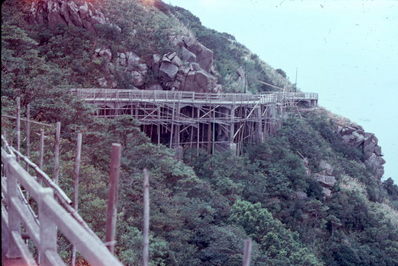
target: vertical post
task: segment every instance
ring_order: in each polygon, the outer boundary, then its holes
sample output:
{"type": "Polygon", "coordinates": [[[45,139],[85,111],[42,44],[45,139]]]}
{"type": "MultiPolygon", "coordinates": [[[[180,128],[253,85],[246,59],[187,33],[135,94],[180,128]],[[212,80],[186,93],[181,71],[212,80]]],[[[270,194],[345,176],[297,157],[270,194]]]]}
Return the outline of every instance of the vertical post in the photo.
{"type": "Polygon", "coordinates": [[[197,155],[199,154],[200,142],[200,108],[202,107],[198,107],[197,112],[197,155]]]}
{"type": "Polygon", "coordinates": [[[252,247],[252,243],[251,239],[248,239],[244,241],[244,249],[243,264],[241,265],[246,266],[250,266],[251,254],[252,247]]]}
{"type": "Polygon", "coordinates": [[[264,138],[262,128],[262,120],[261,105],[259,105],[257,109],[257,121],[255,122],[256,124],[256,132],[259,144],[260,142],[261,144],[264,140],[264,138]]]}
{"type": "Polygon", "coordinates": [[[39,167],[41,169],[43,169],[43,165],[44,151],[44,131],[41,127],[40,132],[40,150],[39,167]]]}
{"type": "MultiPolygon", "coordinates": [[[[77,144],[75,161],[74,170],[74,197],[73,206],[76,212],[78,211],[78,207],[79,189],[79,182],[80,166],[81,158],[82,138],[82,133],[78,133],[77,138],[77,144]]],[[[76,266],[76,249],[74,245],[73,244],[72,253],[72,266],[76,266]]]]}
{"type": "Polygon", "coordinates": [[[113,142],[112,147],[111,155],[110,174],[110,182],[108,196],[107,214],[106,225],[106,241],[108,244],[108,248],[112,254],[114,253],[116,229],[117,207],[118,193],[119,179],[120,171],[121,149],[121,145],[113,142]]]}
{"type": "Polygon", "coordinates": [[[143,224],[143,266],[148,266],[149,260],[149,220],[150,208],[149,187],[149,175],[147,169],[144,169],[144,181],[143,185],[144,191],[144,211],[143,215],[144,219],[143,224]]]}
{"type": "Polygon", "coordinates": [[[12,234],[13,230],[15,232],[21,233],[21,221],[17,212],[12,206],[11,202],[13,198],[18,198],[17,191],[17,181],[16,177],[13,177],[10,168],[10,164],[13,159],[15,160],[15,156],[7,155],[4,167],[5,171],[5,175],[7,178],[7,205],[9,206],[8,211],[8,221],[9,229],[8,236],[9,244],[6,256],[8,258],[20,258],[21,254],[16,244],[13,239],[12,234]]]}
{"type": "Polygon", "coordinates": [[[39,251],[39,265],[51,265],[46,256],[45,252],[49,250],[56,252],[57,250],[57,227],[55,223],[54,223],[47,206],[45,203],[49,197],[53,199],[53,193],[52,189],[48,188],[42,188],[39,204],[39,211],[40,233],[40,246],[38,247],[39,251]]]}
{"type": "Polygon", "coordinates": [[[54,157],[55,155],[54,162],[54,181],[57,185],[59,181],[60,163],[60,140],[61,126],[61,122],[57,122],[56,125],[55,144],[54,157]]]}
{"type": "Polygon", "coordinates": [[[20,118],[21,114],[20,103],[20,97],[18,97],[16,98],[17,110],[16,130],[17,138],[17,151],[20,152],[21,142],[21,138],[20,133],[21,135],[20,128],[20,118]]]}
{"type": "Polygon", "coordinates": [[[213,116],[212,131],[212,154],[216,153],[215,152],[215,136],[216,132],[214,131],[216,131],[215,126],[216,125],[215,122],[215,108],[213,111],[213,116]]]}
{"type": "Polygon", "coordinates": [[[29,159],[30,155],[30,104],[28,104],[26,108],[26,119],[27,117],[26,126],[26,155],[29,159]]]}
{"type": "Polygon", "coordinates": [[[161,108],[159,105],[158,110],[158,119],[157,123],[158,121],[157,130],[157,144],[159,147],[160,143],[160,139],[161,129],[160,131],[161,127],[161,108]]]}

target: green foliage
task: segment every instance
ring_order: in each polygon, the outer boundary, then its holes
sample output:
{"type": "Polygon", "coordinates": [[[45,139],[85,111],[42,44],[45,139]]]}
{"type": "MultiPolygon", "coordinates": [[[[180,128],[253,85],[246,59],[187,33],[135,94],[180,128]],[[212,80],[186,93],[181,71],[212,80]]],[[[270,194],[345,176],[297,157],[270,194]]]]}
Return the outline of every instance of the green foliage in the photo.
{"type": "Polygon", "coordinates": [[[230,221],[243,227],[247,233],[255,239],[261,246],[267,258],[267,265],[278,265],[282,264],[289,265],[323,265],[318,260],[314,254],[312,254],[297,241],[298,235],[293,233],[287,229],[277,220],[272,217],[272,214],[262,207],[260,203],[253,204],[246,201],[238,200],[232,207],[230,221]]]}

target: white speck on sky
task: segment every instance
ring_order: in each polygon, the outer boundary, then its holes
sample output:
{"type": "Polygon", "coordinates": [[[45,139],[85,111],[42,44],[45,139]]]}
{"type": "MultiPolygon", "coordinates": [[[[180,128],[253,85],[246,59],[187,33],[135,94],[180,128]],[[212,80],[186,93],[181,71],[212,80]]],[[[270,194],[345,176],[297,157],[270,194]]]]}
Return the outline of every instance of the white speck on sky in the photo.
{"type": "Polygon", "coordinates": [[[304,91],[311,91],[320,93],[320,105],[363,126],[366,131],[375,133],[378,138],[386,161],[384,178],[392,177],[398,184],[398,8],[398,1],[338,0],[333,1],[319,0],[163,0],[167,3],[185,8],[201,19],[202,23],[207,27],[234,35],[236,39],[273,67],[283,69],[294,83],[297,68],[298,70],[298,87],[304,91]]]}

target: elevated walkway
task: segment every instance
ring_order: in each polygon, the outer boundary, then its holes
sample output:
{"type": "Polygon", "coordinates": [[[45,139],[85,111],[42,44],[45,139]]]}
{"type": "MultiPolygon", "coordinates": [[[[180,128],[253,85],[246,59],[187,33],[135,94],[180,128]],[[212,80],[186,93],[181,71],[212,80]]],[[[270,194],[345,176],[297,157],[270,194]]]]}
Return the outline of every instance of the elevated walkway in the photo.
{"type": "Polygon", "coordinates": [[[96,106],[96,116],[110,118],[129,114],[141,123],[141,128],[151,139],[154,143],[167,145],[172,148],[183,147],[193,147],[206,149],[210,152],[231,148],[236,149],[239,155],[243,143],[254,143],[263,141],[267,135],[272,135],[280,125],[285,113],[299,108],[313,108],[317,106],[318,100],[318,94],[314,93],[290,92],[276,92],[264,94],[220,93],[204,93],[184,91],[123,90],[112,89],[85,88],[87,89],[71,89],[71,93],[96,106]]]}

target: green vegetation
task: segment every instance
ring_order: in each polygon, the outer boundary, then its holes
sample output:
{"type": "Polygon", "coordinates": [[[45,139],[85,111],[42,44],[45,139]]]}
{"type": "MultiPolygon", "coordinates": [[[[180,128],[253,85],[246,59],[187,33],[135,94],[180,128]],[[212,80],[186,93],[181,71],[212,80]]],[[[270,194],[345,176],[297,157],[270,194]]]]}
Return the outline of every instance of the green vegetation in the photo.
{"type": "MultiPolygon", "coordinates": [[[[293,115],[285,121],[277,135],[258,145],[246,147],[243,156],[237,157],[229,153],[208,154],[203,151],[187,150],[182,161],[176,160],[173,151],[163,146],[155,146],[140,132],[138,123],[127,116],[114,119],[98,119],[91,116],[92,108],[69,94],[67,88],[71,86],[93,86],[103,63],[90,60],[96,46],[107,45],[116,51],[132,49],[141,53],[167,51],[170,47],[166,36],[190,28],[200,41],[215,51],[217,68],[225,84],[229,84],[225,76],[247,61],[248,85],[258,91],[268,90],[254,80],[274,81],[258,58],[237,43],[232,36],[205,29],[197,18],[179,8],[169,8],[176,18],[152,8],[145,8],[136,1],[108,1],[108,14],[122,29],[122,35],[104,27],[98,37],[80,28],[62,27],[53,30],[25,23],[22,17],[24,9],[10,2],[3,4],[2,37],[2,113],[13,114],[15,97],[21,97],[24,113],[26,104],[31,103],[33,119],[50,123],[61,121],[63,126],[62,133],[61,186],[70,196],[76,131],[83,131],[83,148],[81,174],[80,213],[100,237],[104,237],[106,198],[110,146],[114,141],[123,144],[123,155],[119,203],[116,254],[126,265],[138,265],[141,258],[142,206],[142,168],[148,168],[151,174],[151,237],[150,244],[151,265],[241,265],[243,240],[253,238],[252,265],[398,265],[398,186],[390,179],[383,182],[374,179],[363,163],[362,153],[357,149],[344,145],[336,133],[337,125],[323,112],[308,112],[301,118],[293,115]],[[311,175],[321,171],[319,163],[323,159],[333,166],[337,182],[331,189],[331,197],[325,197],[321,186],[311,175]],[[224,51],[221,46],[226,39],[230,45],[224,51]],[[125,36],[126,32],[136,32],[134,36],[125,36]]],[[[60,249],[65,258],[69,258],[70,245],[60,240],[60,249]]],[[[11,132],[11,123],[1,121],[6,131],[11,132]]],[[[52,158],[52,152],[47,150],[46,159],[52,158]]],[[[51,165],[46,165],[45,170],[51,172],[51,165]]],[[[33,159],[37,160],[38,153],[33,152],[33,159]]],[[[53,139],[49,138],[48,145],[52,145],[53,139]]]]}

